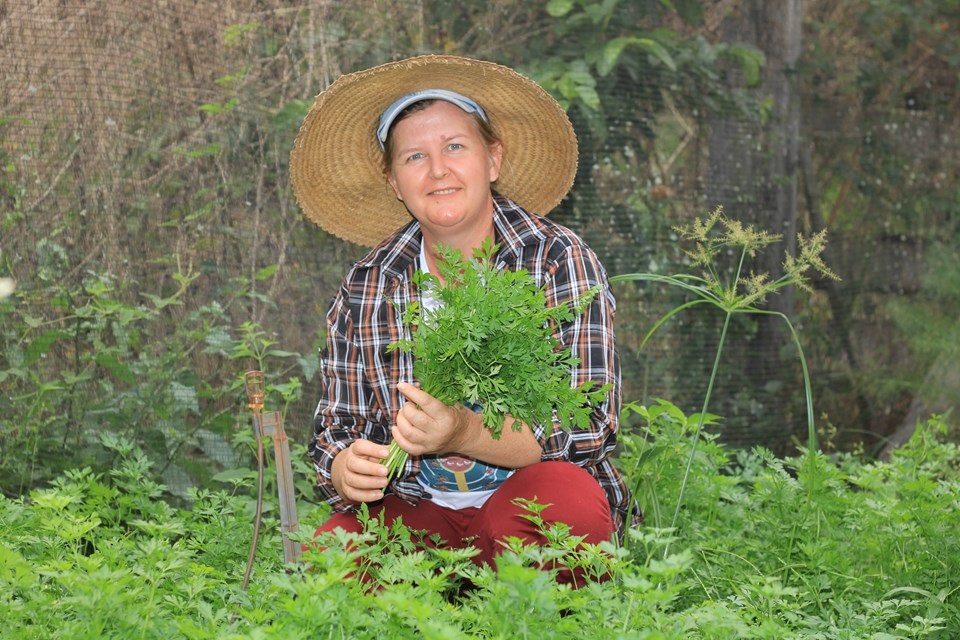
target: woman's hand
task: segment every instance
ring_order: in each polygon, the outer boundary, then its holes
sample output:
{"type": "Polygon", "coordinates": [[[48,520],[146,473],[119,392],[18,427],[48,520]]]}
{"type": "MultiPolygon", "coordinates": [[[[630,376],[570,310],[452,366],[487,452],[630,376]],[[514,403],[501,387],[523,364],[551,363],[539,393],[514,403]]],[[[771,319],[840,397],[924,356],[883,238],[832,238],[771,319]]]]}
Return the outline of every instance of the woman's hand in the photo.
{"type": "Polygon", "coordinates": [[[401,448],[412,455],[418,456],[436,454],[467,453],[461,449],[476,435],[475,430],[480,424],[479,416],[469,416],[464,413],[468,411],[461,405],[449,406],[415,386],[407,383],[399,383],[396,388],[408,400],[397,414],[393,436],[401,448]]]}
{"type": "Polygon", "coordinates": [[[387,468],[382,462],[388,456],[388,447],[368,440],[359,439],[354,441],[351,445],[337,454],[332,463],[331,473],[333,485],[342,498],[353,503],[373,502],[381,499],[388,483],[387,468]]]}
{"type": "Polygon", "coordinates": [[[408,400],[398,413],[392,433],[400,448],[414,456],[437,454],[452,454],[507,468],[520,468],[540,461],[542,447],[528,426],[513,421],[509,416],[504,425],[499,439],[493,439],[490,431],[484,427],[481,415],[459,404],[449,406],[420,389],[408,383],[399,383],[396,388],[408,400]]]}

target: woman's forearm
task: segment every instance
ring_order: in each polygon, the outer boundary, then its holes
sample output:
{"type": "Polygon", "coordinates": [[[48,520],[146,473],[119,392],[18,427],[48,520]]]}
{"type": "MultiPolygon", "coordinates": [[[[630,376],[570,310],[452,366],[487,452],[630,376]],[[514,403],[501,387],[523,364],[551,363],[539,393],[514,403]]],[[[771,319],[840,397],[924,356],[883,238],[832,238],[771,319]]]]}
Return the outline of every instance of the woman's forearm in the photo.
{"type": "Polygon", "coordinates": [[[542,447],[529,426],[508,417],[498,439],[494,439],[490,430],[483,426],[481,415],[459,405],[457,409],[463,421],[463,439],[458,444],[454,453],[492,465],[508,468],[522,468],[541,461],[542,447]]]}

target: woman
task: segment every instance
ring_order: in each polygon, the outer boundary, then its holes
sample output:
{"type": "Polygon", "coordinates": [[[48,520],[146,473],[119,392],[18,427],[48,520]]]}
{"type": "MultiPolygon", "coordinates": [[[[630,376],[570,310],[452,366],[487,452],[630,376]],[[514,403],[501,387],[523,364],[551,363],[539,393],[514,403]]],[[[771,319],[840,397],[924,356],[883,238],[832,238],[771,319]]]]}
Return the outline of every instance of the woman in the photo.
{"type": "Polygon", "coordinates": [[[293,188],[306,215],[325,229],[347,240],[376,247],[349,271],[327,314],[327,343],[322,355],[322,389],[309,450],[316,467],[319,488],[336,512],[318,531],[361,530],[354,511],[363,502],[390,522],[399,516],[409,528],[429,531],[454,548],[472,544],[479,550],[476,562],[491,562],[508,536],[539,542],[544,540],[515,498],[551,505],[540,514],[548,523],[563,522],[588,542],[597,543],[623,533],[630,510],[629,492],[609,458],[616,444],[620,403],[620,372],[613,331],[614,299],[598,258],[574,233],[543,218],[568,193],[578,164],[576,138],[564,111],[541,87],[512,70],[496,64],[452,56],[422,56],[343,76],[318,96],[299,133],[290,159],[293,188]],[[568,430],[537,424],[509,425],[493,440],[478,414],[460,404],[448,406],[417,388],[412,372],[412,356],[386,347],[410,335],[401,312],[421,296],[412,280],[417,269],[438,275],[436,246],[449,245],[468,257],[488,237],[500,246],[495,259],[499,269],[526,269],[545,290],[548,305],[569,304],[598,284],[603,289],[578,318],[557,328],[555,337],[581,361],[572,373],[572,383],[612,384],[608,398],[592,411],[590,428],[568,430]],[[398,477],[388,482],[385,460],[392,439],[411,456],[398,477]]]}

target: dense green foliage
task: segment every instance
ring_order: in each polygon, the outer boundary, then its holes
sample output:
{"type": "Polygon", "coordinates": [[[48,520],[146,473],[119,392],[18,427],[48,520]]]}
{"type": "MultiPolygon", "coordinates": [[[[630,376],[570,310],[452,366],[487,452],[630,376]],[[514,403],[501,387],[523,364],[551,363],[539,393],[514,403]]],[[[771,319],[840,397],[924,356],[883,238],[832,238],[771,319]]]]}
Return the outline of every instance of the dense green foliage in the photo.
{"type": "MultiPolygon", "coordinates": [[[[647,507],[647,525],[629,532],[624,545],[580,545],[559,526],[547,531],[551,542],[540,549],[516,543],[498,559],[497,571],[473,566],[466,551],[413,549],[414,534],[399,526],[389,531],[374,520],[352,542],[330,535],[323,550],[311,544],[300,565],[283,567],[275,505],[268,504],[257,562],[247,592],[239,589],[251,534],[251,479],[237,476],[232,489],[193,490],[189,510],[177,509],[159,499],[163,488],[150,480],[150,463],[140,450],[120,438],[103,441],[118,457],[112,473],[73,470],[26,497],[0,500],[0,613],[5,638],[133,639],[142,638],[588,638],[731,639],[754,638],[881,639],[952,638],[960,627],[960,596],[953,571],[960,563],[956,524],[960,509],[960,448],[944,441],[944,425],[933,419],[889,462],[864,462],[849,454],[831,459],[819,454],[781,460],[763,449],[735,452],[721,446],[713,435],[702,435],[681,518],[674,530],[664,528],[653,503],[671,504],[677,495],[696,420],[666,402],[629,408],[644,420],[641,431],[626,438],[618,461],[647,507]],[[558,586],[549,567],[558,562],[611,578],[576,590],[558,586]]],[[[301,503],[301,521],[307,529],[321,521],[325,512],[301,503]]]]}
{"type": "MultiPolygon", "coordinates": [[[[0,442],[5,456],[0,468],[0,485],[5,493],[18,496],[74,467],[109,468],[114,456],[102,446],[102,435],[123,436],[143,448],[173,494],[184,498],[188,486],[204,486],[216,471],[236,466],[244,457],[233,450],[238,408],[243,407],[242,373],[251,367],[267,372],[271,407],[285,410],[302,393],[302,379],[309,379],[317,369],[317,360],[283,350],[254,322],[233,325],[228,308],[255,287],[238,278],[229,294],[184,314],[182,300],[199,273],[180,269],[172,274],[173,286],[161,295],[142,290],[136,302],[124,301],[128,284],[118,278],[90,273],[77,288],[58,288],[52,302],[57,320],[34,316],[32,302],[49,294],[52,282],[39,292],[19,292],[17,299],[0,300],[0,321],[18,316],[18,329],[0,322],[0,343],[4,352],[4,366],[0,367],[0,381],[4,386],[4,410],[0,417],[0,442]],[[62,352],[69,352],[68,366],[60,366],[62,352]],[[216,368],[227,369],[217,376],[216,368]]],[[[50,244],[51,263],[63,258],[56,246],[50,244]]],[[[44,282],[49,274],[41,272],[36,276],[44,282]]],[[[48,277],[55,281],[59,265],[48,277]]]]}

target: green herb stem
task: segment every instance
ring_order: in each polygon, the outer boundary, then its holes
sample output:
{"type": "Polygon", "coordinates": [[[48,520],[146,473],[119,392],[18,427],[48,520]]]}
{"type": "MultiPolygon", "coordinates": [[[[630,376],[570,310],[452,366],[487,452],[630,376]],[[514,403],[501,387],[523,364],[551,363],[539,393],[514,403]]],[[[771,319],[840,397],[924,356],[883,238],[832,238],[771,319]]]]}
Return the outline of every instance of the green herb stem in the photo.
{"type": "Polygon", "coordinates": [[[388,455],[385,462],[388,470],[388,479],[392,480],[404,466],[409,456],[407,452],[400,448],[395,440],[390,442],[388,455]]]}

